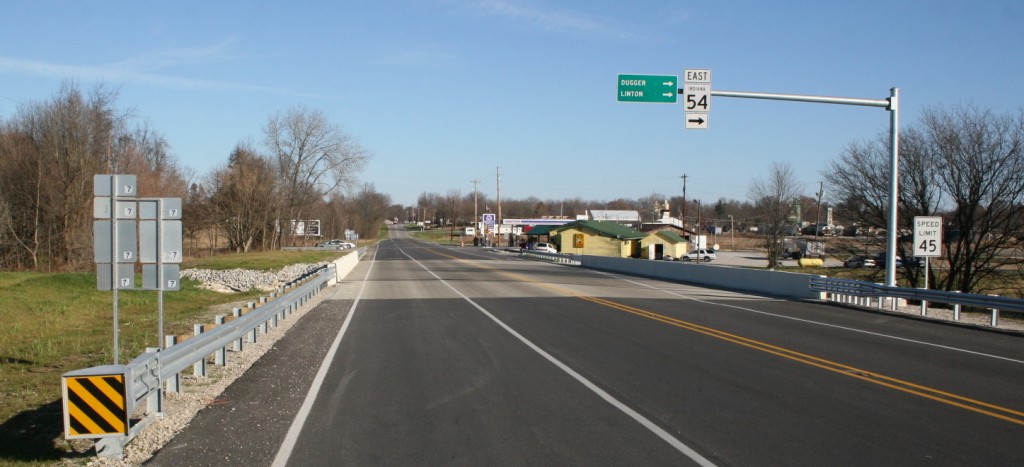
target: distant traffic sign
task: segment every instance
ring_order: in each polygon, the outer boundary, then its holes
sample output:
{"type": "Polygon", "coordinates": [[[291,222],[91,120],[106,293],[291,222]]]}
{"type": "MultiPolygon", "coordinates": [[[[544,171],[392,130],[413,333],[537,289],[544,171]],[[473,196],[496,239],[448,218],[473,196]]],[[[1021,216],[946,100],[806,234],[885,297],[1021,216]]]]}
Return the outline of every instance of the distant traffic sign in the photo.
{"type": "Polygon", "coordinates": [[[619,74],[618,79],[618,88],[617,101],[622,102],[672,103],[677,101],[678,76],[664,75],[639,75],[619,74]]]}

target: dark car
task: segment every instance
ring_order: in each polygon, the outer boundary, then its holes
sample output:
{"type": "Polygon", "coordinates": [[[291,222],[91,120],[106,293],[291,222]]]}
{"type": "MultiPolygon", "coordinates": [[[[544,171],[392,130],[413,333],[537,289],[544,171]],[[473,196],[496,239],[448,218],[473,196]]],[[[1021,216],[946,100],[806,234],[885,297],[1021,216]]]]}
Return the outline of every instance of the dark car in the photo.
{"type": "MultiPolygon", "coordinates": [[[[886,267],[887,263],[886,252],[883,251],[878,253],[875,258],[875,262],[877,266],[882,268],[886,267]]],[[[899,255],[895,255],[895,264],[896,268],[903,268],[903,260],[899,255]]]]}
{"type": "Polygon", "coordinates": [[[849,268],[875,267],[876,263],[875,259],[869,257],[861,256],[855,256],[848,259],[844,262],[844,267],[849,268]]]}

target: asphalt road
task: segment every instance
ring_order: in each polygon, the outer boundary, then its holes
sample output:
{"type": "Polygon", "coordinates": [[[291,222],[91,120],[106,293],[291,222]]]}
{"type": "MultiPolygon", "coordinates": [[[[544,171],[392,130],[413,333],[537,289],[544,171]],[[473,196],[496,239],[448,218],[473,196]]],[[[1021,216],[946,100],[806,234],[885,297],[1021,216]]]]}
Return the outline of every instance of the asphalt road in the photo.
{"type": "Polygon", "coordinates": [[[263,358],[150,462],[160,465],[474,465],[1024,465],[1024,337],[913,320],[830,305],[772,299],[530,261],[481,249],[433,246],[411,240],[397,229],[317,308],[311,311],[263,358]]]}

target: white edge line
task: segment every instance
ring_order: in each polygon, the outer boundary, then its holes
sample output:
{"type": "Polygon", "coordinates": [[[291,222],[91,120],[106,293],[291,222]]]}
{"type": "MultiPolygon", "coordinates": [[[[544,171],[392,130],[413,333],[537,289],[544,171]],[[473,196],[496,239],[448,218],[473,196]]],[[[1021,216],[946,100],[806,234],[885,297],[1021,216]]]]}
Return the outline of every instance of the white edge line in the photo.
{"type": "Polygon", "coordinates": [[[373,258],[361,285],[359,292],[349,311],[347,316],[325,357],[309,389],[302,405],[291,425],[272,463],[272,467],[285,467],[289,459],[318,394],[336,354],[342,340],[348,328],[368,282],[369,275],[373,268],[378,249],[375,249],[373,258]]]}
{"type": "Polygon", "coordinates": [[[402,253],[474,307],[527,346],[616,408],[637,422],[699,465],[707,467],[712,467],[716,465],[656,424],[623,403],[547,352],[536,345],[513,329],[425,266],[400,249],[402,253]]]}

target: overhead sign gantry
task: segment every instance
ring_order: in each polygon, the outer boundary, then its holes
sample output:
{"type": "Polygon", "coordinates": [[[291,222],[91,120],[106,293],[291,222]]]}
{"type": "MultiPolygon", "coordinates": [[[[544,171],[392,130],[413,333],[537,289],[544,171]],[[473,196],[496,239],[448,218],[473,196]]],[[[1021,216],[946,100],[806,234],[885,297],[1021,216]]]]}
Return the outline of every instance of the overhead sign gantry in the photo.
{"type": "MultiPolygon", "coordinates": [[[[684,86],[676,91],[684,95],[685,129],[708,129],[711,96],[797,101],[803,102],[880,107],[890,112],[890,150],[889,215],[887,228],[886,275],[885,286],[895,286],[895,261],[897,232],[898,160],[899,89],[895,87],[890,89],[890,96],[886,99],[871,99],[784,94],[726,91],[712,91],[711,86],[711,69],[684,69],[684,86]]],[[[673,76],[652,75],[619,75],[618,76],[619,102],[676,102],[675,95],[669,100],[659,101],[648,95],[647,86],[648,78],[677,78],[673,76]]],[[[659,88],[655,93],[659,91],[665,94],[664,98],[668,99],[668,93],[659,88]]],[[[668,83],[669,79],[663,79],[662,84],[668,83]]]]}

